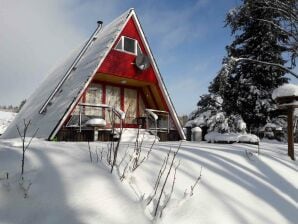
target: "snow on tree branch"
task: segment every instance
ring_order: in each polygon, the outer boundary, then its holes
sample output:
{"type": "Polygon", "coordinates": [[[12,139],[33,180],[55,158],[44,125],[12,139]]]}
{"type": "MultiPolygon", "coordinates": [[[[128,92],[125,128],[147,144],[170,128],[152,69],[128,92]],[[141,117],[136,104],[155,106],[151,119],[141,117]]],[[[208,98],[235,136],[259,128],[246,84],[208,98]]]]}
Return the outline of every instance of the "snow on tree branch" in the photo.
{"type": "Polygon", "coordinates": [[[285,71],[290,74],[296,78],[298,78],[298,74],[286,67],[280,64],[268,62],[252,59],[248,58],[244,58],[240,57],[240,58],[231,57],[228,59],[230,59],[228,63],[229,65],[225,67],[227,72],[230,72],[231,67],[236,65],[237,63],[238,62],[243,61],[247,61],[255,63],[263,64],[272,66],[277,67],[285,71]]]}

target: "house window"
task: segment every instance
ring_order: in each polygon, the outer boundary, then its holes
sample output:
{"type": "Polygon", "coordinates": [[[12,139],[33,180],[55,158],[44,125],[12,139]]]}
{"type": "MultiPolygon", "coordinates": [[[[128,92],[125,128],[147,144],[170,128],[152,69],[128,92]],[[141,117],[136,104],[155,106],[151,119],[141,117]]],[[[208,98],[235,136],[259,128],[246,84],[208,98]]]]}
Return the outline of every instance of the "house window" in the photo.
{"type": "MultiPolygon", "coordinates": [[[[89,104],[101,104],[102,100],[102,86],[98,84],[91,84],[88,88],[86,93],[86,97],[85,102],[89,104]]],[[[94,116],[102,116],[102,110],[101,108],[91,107],[86,107],[85,110],[85,115],[94,116]]]]}
{"type": "Polygon", "coordinates": [[[137,115],[137,90],[133,89],[124,88],[124,110],[126,114],[125,123],[127,123],[131,124],[135,123],[135,119],[137,115]]]}
{"type": "MultiPolygon", "coordinates": [[[[110,106],[112,106],[119,109],[121,108],[121,96],[120,87],[118,87],[107,85],[106,88],[106,104],[110,106]]],[[[112,124],[112,115],[111,111],[107,110],[106,111],[105,117],[107,122],[108,123],[112,124]]],[[[119,123],[120,121],[118,117],[115,118],[115,123],[119,123]]]]}
{"type": "Polygon", "coordinates": [[[122,36],[119,40],[119,41],[116,46],[115,49],[121,51],[134,54],[135,55],[141,54],[142,52],[137,40],[124,36],[122,36]]]}
{"type": "Polygon", "coordinates": [[[139,102],[139,109],[138,107],[139,111],[139,116],[145,116],[145,107],[146,109],[144,101],[141,95],[139,95],[139,100],[138,98],[139,102]]]}

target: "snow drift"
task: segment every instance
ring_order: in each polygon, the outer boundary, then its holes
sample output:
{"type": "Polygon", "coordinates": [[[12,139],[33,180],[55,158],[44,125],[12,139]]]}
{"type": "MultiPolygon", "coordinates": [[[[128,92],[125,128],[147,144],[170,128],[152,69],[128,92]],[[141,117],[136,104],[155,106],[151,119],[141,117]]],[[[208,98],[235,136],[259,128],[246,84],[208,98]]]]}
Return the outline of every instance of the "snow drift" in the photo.
{"type": "Polygon", "coordinates": [[[0,112],[0,135],[2,135],[10,123],[12,122],[16,115],[17,114],[13,112],[1,111],[0,112]]]}
{"type": "MultiPolygon", "coordinates": [[[[1,223],[22,223],[26,224],[55,223],[73,224],[80,223],[107,223],[128,224],[135,223],[140,224],[153,222],[150,216],[146,211],[142,199],[150,194],[159,169],[163,159],[170,148],[176,149],[179,143],[156,143],[150,156],[137,170],[126,177],[121,183],[116,172],[111,175],[102,162],[90,162],[87,143],[76,143],[50,142],[35,140],[26,154],[25,178],[32,182],[29,197],[25,199],[17,181],[20,173],[21,145],[17,140],[4,141],[0,140],[0,216],[1,223]],[[9,172],[9,181],[5,180],[5,174],[9,172]]],[[[177,158],[181,164],[177,172],[175,189],[170,202],[166,208],[162,217],[156,223],[170,224],[189,223],[223,223],[236,224],[243,223],[274,224],[297,223],[297,163],[290,160],[286,153],[286,145],[282,144],[264,143],[260,144],[261,155],[256,155],[257,145],[235,144],[230,145],[183,142],[177,158]],[[191,197],[187,196],[200,171],[203,166],[202,178],[191,197]]],[[[101,151],[108,143],[98,143],[90,143],[92,156],[96,155],[96,150],[101,151]]],[[[120,150],[120,159],[126,151],[134,147],[131,143],[122,143],[120,150]]],[[[144,143],[143,147],[145,152],[150,146],[144,143]]],[[[170,183],[164,192],[169,192],[170,183]]]]}

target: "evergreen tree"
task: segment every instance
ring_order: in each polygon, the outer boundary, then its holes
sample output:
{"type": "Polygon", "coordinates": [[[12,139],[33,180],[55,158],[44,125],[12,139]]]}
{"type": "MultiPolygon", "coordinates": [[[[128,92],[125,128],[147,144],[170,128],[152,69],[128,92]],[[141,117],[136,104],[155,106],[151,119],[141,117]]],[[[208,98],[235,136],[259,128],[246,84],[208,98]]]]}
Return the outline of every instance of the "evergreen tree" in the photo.
{"type": "Polygon", "coordinates": [[[16,112],[19,112],[22,108],[26,102],[26,99],[25,99],[23,100],[22,100],[19,106],[19,108],[18,106],[16,112]]]}
{"type": "Polygon", "coordinates": [[[272,91],[279,86],[289,81],[284,75],[288,72],[295,76],[295,73],[290,70],[296,65],[295,61],[297,57],[298,36],[297,29],[297,0],[243,0],[243,4],[229,12],[226,18],[226,25],[230,27],[235,38],[231,45],[227,46],[227,56],[223,61],[223,67],[210,85],[209,89],[210,93],[218,95],[223,99],[222,108],[227,116],[241,115],[241,116],[247,124],[249,129],[257,128],[263,125],[271,119],[271,111],[277,107],[271,97],[272,91]]]}

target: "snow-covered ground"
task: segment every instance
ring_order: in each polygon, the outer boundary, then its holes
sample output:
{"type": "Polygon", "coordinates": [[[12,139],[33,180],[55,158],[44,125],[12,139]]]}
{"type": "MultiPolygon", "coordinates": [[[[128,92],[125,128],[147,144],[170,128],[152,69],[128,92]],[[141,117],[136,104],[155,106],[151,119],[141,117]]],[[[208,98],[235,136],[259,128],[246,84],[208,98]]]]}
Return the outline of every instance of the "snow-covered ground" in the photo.
{"type": "MultiPolygon", "coordinates": [[[[155,144],[153,150],[147,160],[137,169],[132,173],[127,174],[125,180],[121,182],[116,171],[111,175],[105,163],[105,153],[101,162],[101,149],[106,147],[108,143],[91,143],[93,163],[91,163],[87,143],[69,143],[34,140],[26,153],[25,180],[33,182],[26,199],[18,183],[21,166],[21,144],[16,140],[5,141],[0,140],[0,223],[8,223],[13,224],[22,223],[26,224],[61,223],[67,224],[86,223],[122,224],[127,223],[151,223],[150,206],[146,208],[143,200],[151,193],[164,157],[170,148],[175,152],[180,142],[160,142],[155,144]],[[4,180],[8,171],[10,179],[4,180]],[[99,156],[99,162],[97,163],[96,150],[99,156]]],[[[297,223],[298,218],[297,207],[298,196],[297,189],[298,180],[297,175],[297,163],[290,160],[286,154],[286,145],[273,142],[260,142],[260,156],[256,154],[258,146],[245,144],[218,144],[183,142],[176,159],[181,161],[176,176],[176,182],[172,198],[165,210],[162,217],[154,222],[168,224],[219,223],[266,224],[297,223]],[[189,195],[190,189],[200,173],[202,167],[202,177],[194,191],[193,197],[189,195]]],[[[122,143],[120,151],[119,161],[126,151],[133,148],[134,144],[122,143]]],[[[169,194],[173,178],[172,173],[165,191],[169,194]]],[[[151,143],[143,143],[144,155],[151,143]]],[[[125,166],[124,161],[120,167],[120,174],[125,166]]]]}
{"type": "Polygon", "coordinates": [[[9,124],[14,118],[16,115],[16,113],[3,111],[0,111],[0,135],[3,134],[5,130],[9,124]]]}

